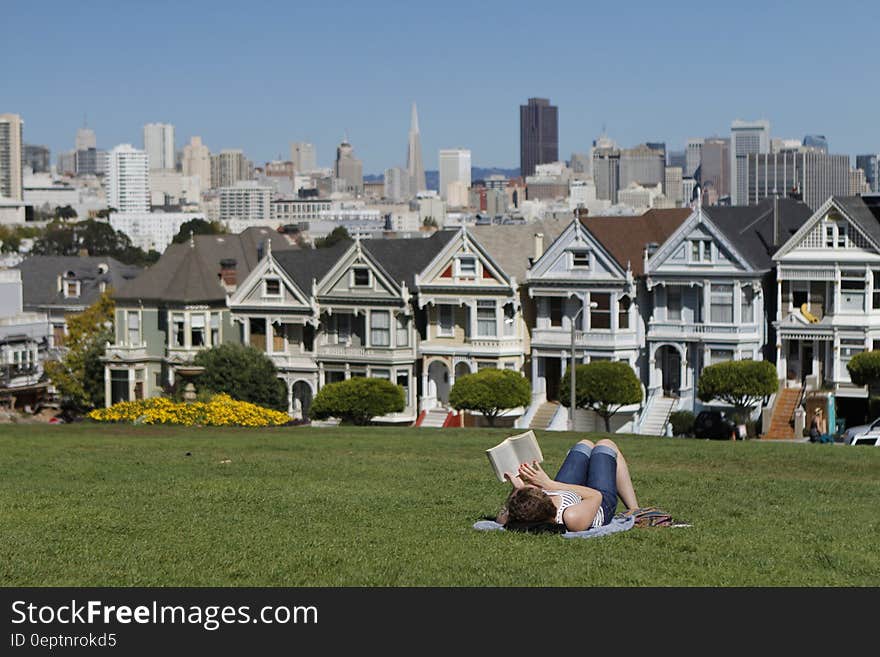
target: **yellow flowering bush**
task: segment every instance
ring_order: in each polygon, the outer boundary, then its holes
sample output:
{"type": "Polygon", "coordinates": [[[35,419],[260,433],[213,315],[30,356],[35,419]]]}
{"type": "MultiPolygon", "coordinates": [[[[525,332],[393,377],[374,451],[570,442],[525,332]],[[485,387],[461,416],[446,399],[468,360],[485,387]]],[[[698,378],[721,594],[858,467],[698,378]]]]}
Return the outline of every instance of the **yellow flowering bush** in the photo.
{"type": "Polygon", "coordinates": [[[276,426],[285,424],[291,420],[286,413],[262,407],[252,403],[234,400],[228,394],[216,394],[207,402],[178,403],[164,397],[118,403],[107,408],[93,410],[87,416],[94,420],[104,422],[124,422],[142,424],[170,424],[190,426],[238,426],[255,427],[276,426]]]}

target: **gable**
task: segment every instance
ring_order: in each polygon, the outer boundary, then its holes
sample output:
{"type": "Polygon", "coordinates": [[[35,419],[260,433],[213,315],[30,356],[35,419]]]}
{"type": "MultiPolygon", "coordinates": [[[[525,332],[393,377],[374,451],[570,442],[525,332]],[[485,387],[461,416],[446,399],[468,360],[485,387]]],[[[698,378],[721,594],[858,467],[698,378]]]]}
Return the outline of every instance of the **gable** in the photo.
{"type": "Polygon", "coordinates": [[[845,217],[837,208],[832,206],[818,216],[816,220],[797,242],[793,243],[789,249],[789,253],[801,251],[825,251],[829,250],[859,252],[877,254],[877,251],[859,227],[845,217]]]}
{"type": "Polygon", "coordinates": [[[746,259],[701,210],[697,210],[648,258],[647,270],[651,273],[701,274],[707,272],[732,272],[755,271],[746,259]]]}
{"type": "Polygon", "coordinates": [[[510,286],[509,278],[473,236],[462,228],[456,235],[418,277],[419,286],[450,286],[470,288],[510,286]]]}
{"type": "Polygon", "coordinates": [[[254,269],[237,288],[230,300],[229,305],[233,307],[239,306],[254,307],[276,307],[281,306],[290,310],[301,308],[310,309],[310,305],[307,296],[278,264],[270,254],[262,259],[254,269]]]}
{"type": "Polygon", "coordinates": [[[622,279],[626,277],[626,273],[616,261],[580,222],[574,220],[550,246],[533,265],[528,276],[530,281],[545,279],[608,280],[609,278],[622,279]]]}
{"type": "Polygon", "coordinates": [[[390,278],[383,269],[361,245],[358,241],[343,255],[337,263],[317,285],[317,295],[322,298],[333,297],[348,299],[354,298],[379,300],[400,299],[402,295],[401,290],[390,278]]]}

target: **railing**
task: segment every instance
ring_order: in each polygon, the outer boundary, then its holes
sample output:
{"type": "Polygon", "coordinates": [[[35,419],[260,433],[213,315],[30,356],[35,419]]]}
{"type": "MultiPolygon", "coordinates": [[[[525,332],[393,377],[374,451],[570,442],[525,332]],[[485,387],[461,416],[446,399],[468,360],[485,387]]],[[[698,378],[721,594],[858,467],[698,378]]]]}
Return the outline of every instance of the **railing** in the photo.
{"type": "Polygon", "coordinates": [[[318,345],[317,350],[318,357],[374,357],[387,358],[397,356],[410,356],[415,357],[415,349],[411,347],[368,347],[337,345],[318,345]]]}
{"type": "Polygon", "coordinates": [[[714,324],[696,323],[650,322],[648,329],[649,335],[665,334],[678,336],[691,334],[702,335],[735,335],[758,334],[758,329],[757,325],[714,324]]]}
{"type": "MultiPolygon", "coordinates": [[[[635,331],[617,331],[613,332],[608,330],[584,331],[575,330],[575,346],[610,345],[634,345],[637,341],[637,335],[635,331]]],[[[554,328],[533,329],[531,339],[532,343],[542,343],[562,346],[571,345],[571,334],[570,329],[554,328]]]]}

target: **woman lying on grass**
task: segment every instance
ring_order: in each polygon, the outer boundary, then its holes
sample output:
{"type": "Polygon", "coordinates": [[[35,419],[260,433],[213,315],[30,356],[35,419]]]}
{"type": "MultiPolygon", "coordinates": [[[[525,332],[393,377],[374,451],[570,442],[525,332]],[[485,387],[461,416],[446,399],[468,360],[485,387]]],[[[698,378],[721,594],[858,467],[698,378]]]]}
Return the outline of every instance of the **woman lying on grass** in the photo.
{"type": "Polygon", "coordinates": [[[610,523],[616,511],[618,495],[628,510],[639,508],[626,462],[616,443],[603,438],[595,444],[588,440],[581,440],[570,449],[554,480],[550,478],[537,463],[519,465],[518,473],[506,473],[506,478],[511,482],[513,489],[497,518],[498,522],[512,529],[527,529],[547,525],[557,525],[569,531],[581,531],[610,523]]]}

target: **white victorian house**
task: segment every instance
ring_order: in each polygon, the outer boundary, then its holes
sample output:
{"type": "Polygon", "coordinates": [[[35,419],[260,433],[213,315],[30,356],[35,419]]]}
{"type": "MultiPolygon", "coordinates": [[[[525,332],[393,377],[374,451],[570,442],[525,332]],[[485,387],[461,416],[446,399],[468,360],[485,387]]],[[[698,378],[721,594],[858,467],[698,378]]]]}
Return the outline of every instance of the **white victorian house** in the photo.
{"type": "Polygon", "coordinates": [[[848,420],[848,424],[859,424],[867,418],[867,390],[851,384],[847,362],[858,352],[880,348],[880,196],[857,197],[830,197],[776,253],[778,309],[776,315],[776,344],[778,376],[790,387],[806,386],[806,392],[821,391],[834,396],[837,415],[848,420]]]}

